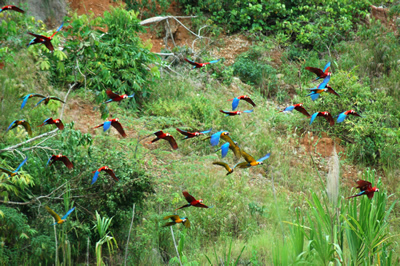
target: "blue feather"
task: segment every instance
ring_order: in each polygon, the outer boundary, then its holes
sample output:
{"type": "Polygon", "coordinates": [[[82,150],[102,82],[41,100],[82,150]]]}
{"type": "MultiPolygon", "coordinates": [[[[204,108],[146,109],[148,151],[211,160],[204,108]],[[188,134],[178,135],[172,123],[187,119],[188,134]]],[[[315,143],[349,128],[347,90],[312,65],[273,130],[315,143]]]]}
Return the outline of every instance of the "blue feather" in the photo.
{"type": "Polygon", "coordinates": [[[317,89],[324,89],[328,83],[329,83],[330,79],[331,76],[329,74],[328,76],[324,78],[323,82],[317,86],[317,89]]]}
{"type": "Polygon", "coordinates": [[[330,66],[330,62],[328,62],[325,66],[323,70],[323,72],[325,72],[327,68],[331,67],[330,66]]]}
{"type": "Polygon", "coordinates": [[[294,110],[294,106],[293,105],[291,106],[287,107],[282,111],[293,111],[294,110]]]}
{"type": "Polygon", "coordinates": [[[17,120],[14,120],[9,126],[6,131],[7,132],[17,120]]]}
{"type": "Polygon", "coordinates": [[[272,153],[268,153],[267,155],[263,157],[256,161],[258,162],[262,162],[264,160],[269,158],[271,154],[272,153]]]}
{"type": "Polygon", "coordinates": [[[35,106],[35,107],[45,100],[47,98],[44,98],[40,100],[35,106]]]}
{"type": "Polygon", "coordinates": [[[28,44],[27,46],[29,46],[33,43],[36,38],[33,38],[28,44]]]}
{"type": "Polygon", "coordinates": [[[52,158],[52,155],[48,160],[46,166],[49,164],[52,158]]]}
{"type": "Polygon", "coordinates": [[[62,29],[63,25],[64,22],[63,21],[61,25],[56,31],[56,32],[60,31],[62,29]]]}
{"type": "Polygon", "coordinates": [[[14,173],[17,173],[19,170],[25,163],[28,159],[28,157],[26,157],[24,161],[15,169],[14,173]]]}
{"type": "Polygon", "coordinates": [[[91,184],[92,186],[97,180],[100,172],[98,171],[96,171],[93,177],[91,184]]]}
{"type": "Polygon", "coordinates": [[[223,144],[220,149],[221,149],[221,158],[224,158],[227,154],[229,149],[229,145],[231,145],[227,142],[228,143],[223,144]]]}
{"type": "Polygon", "coordinates": [[[104,132],[108,130],[109,129],[111,125],[111,121],[107,121],[105,122],[104,122],[103,126],[103,130],[104,132]]]}
{"type": "Polygon", "coordinates": [[[208,62],[211,64],[216,63],[220,61],[220,59],[216,60],[215,60],[208,62]]]}
{"type": "Polygon", "coordinates": [[[128,98],[134,97],[135,93],[131,94],[133,95],[128,96],[128,98]]]}
{"type": "Polygon", "coordinates": [[[232,108],[233,112],[238,106],[240,101],[238,98],[234,98],[232,102],[232,108]]]}
{"type": "Polygon", "coordinates": [[[47,125],[48,121],[52,118],[47,118],[49,119],[44,120],[43,124],[46,125],[47,125]]]}
{"type": "Polygon", "coordinates": [[[246,113],[252,113],[254,111],[252,110],[246,110],[242,112],[246,113]]]}
{"type": "Polygon", "coordinates": [[[220,136],[223,131],[220,131],[215,133],[211,136],[210,141],[211,145],[214,146],[218,145],[220,138],[220,136]]]}
{"type": "Polygon", "coordinates": [[[315,113],[311,116],[310,125],[312,124],[315,119],[318,115],[318,111],[317,113],[315,113]]]}
{"type": "Polygon", "coordinates": [[[316,93],[308,95],[311,97],[312,101],[314,101],[319,98],[320,94],[319,93],[316,93]]]}
{"type": "Polygon", "coordinates": [[[210,128],[209,130],[203,131],[199,133],[206,134],[212,131],[212,128],[210,128]]]}
{"type": "Polygon", "coordinates": [[[75,207],[74,207],[68,211],[61,219],[64,220],[65,219],[74,211],[75,207]]]}
{"type": "Polygon", "coordinates": [[[21,105],[21,109],[24,109],[22,108],[26,105],[28,98],[29,100],[29,96],[32,94],[28,94],[25,98],[24,96],[24,99],[21,105]]]}
{"type": "Polygon", "coordinates": [[[342,113],[338,115],[337,123],[343,122],[347,116],[346,114],[345,116],[345,112],[342,113]]]}

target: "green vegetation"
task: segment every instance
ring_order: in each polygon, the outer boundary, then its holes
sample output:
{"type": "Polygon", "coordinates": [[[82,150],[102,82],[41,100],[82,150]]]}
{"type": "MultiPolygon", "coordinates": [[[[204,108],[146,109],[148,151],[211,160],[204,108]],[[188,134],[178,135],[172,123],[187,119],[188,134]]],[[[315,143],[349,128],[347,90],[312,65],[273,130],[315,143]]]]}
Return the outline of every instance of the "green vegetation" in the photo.
{"type": "MultiPolygon", "coordinates": [[[[209,19],[236,32],[251,30],[253,44],[247,51],[239,55],[231,66],[218,63],[193,71],[183,60],[171,66],[175,72],[159,70],[168,60],[150,52],[151,44],[138,38],[143,30],[137,12],[119,7],[105,12],[103,17],[72,15],[66,18],[65,29],[52,40],[55,47],[64,46],[52,54],[41,44],[25,48],[30,38],[26,31],[46,33],[45,24],[20,14],[1,12],[0,39],[0,60],[6,64],[0,73],[0,129],[0,167],[14,169],[26,155],[30,159],[12,179],[0,173],[0,264],[53,265],[87,263],[101,265],[123,265],[127,246],[126,265],[218,265],[287,265],[296,264],[319,265],[395,265],[400,261],[398,206],[400,149],[399,112],[400,38],[375,20],[369,25],[359,23],[368,12],[368,3],[364,1],[311,2],[295,5],[293,1],[252,1],[227,5],[227,1],[180,1],[188,13],[199,14],[195,26],[209,19]],[[261,166],[237,170],[227,177],[225,170],[211,164],[220,156],[204,137],[182,141],[175,127],[187,130],[227,130],[240,147],[257,159],[271,151],[271,157],[261,166]],[[303,68],[307,66],[323,67],[329,60],[333,74],[330,84],[341,96],[323,95],[314,103],[306,96],[314,75],[303,68]],[[277,112],[283,107],[302,102],[309,112],[328,111],[335,115],[354,108],[363,118],[352,117],[330,128],[322,118],[309,125],[309,119],[294,111],[293,115],[277,112]],[[173,243],[170,228],[162,227],[164,218],[185,201],[181,192],[185,189],[208,205],[215,205],[213,209],[187,208],[178,211],[178,215],[190,217],[190,230],[178,225],[172,229],[178,246],[173,243]],[[14,119],[25,119],[31,123],[34,137],[53,130],[53,125],[37,128],[47,117],[60,118],[61,115],[66,128],[32,142],[22,127],[5,132],[14,119]],[[230,110],[229,99],[247,93],[257,104],[254,113],[225,118],[218,110],[230,110]],[[65,108],[59,101],[33,108],[36,98],[30,99],[24,109],[20,110],[21,97],[33,92],[57,96],[67,101],[65,108]],[[352,188],[355,179],[367,180],[380,189],[371,201],[366,197],[344,199],[359,192],[352,188]],[[340,142],[340,151],[333,163],[316,151],[322,146],[319,142],[326,138],[340,142]],[[92,128],[106,119],[119,118],[128,135],[125,140],[112,129],[106,133],[92,128]],[[165,141],[148,144],[157,130],[171,133],[177,140],[180,149],[173,152],[165,141]],[[103,105],[106,87],[118,93],[136,94],[134,99],[103,105]],[[64,224],[52,227],[52,217],[43,209],[47,205],[60,214],[77,207],[64,224]],[[121,181],[117,182],[102,173],[94,185],[89,185],[94,171],[104,165],[111,167],[121,181]],[[59,162],[46,168],[48,157],[60,153],[67,155],[75,166],[70,171],[59,162]],[[315,141],[306,150],[304,140],[310,131],[315,141]],[[269,33],[268,37],[257,33],[269,33]]],[[[213,59],[205,47],[198,55],[202,62],[213,59]]],[[[188,47],[175,47],[178,57],[187,56],[188,47]]],[[[240,110],[251,109],[247,102],[240,102],[240,110]]],[[[234,166],[231,152],[224,160],[234,166]]],[[[162,1],[160,8],[165,11],[169,1],[162,1]]],[[[130,8],[136,8],[134,1],[127,2],[130,8]]]]}

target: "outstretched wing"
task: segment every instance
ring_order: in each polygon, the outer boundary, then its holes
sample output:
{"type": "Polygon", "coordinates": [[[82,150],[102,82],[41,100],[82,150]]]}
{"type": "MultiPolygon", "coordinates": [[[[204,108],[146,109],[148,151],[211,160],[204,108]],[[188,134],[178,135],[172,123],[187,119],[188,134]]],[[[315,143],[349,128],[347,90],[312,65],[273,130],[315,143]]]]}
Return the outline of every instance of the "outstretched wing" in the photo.
{"type": "Polygon", "coordinates": [[[202,134],[206,134],[211,132],[212,130],[212,128],[208,129],[210,130],[201,131],[200,133],[202,134]]]}
{"type": "Polygon", "coordinates": [[[47,97],[46,97],[42,99],[35,105],[35,107],[39,105],[41,103],[47,99],[47,97]]]}
{"type": "Polygon", "coordinates": [[[211,64],[216,63],[220,61],[220,59],[218,59],[216,60],[210,61],[209,64],[211,64]]]}
{"type": "Polygon", "coordinates": [[[68,211],[61,219],[64,220],[65,219],[74,211],[75,207],[74,207],[68,211]]]}
{"type": "Polygon", "coordinates": [[[106,92],[107,96],[111,99],[113,99],[119,97],[119,95],[115,93],[112,92],[111,89],[107,89],[106,92]]]}
{"type": "Polygon", "coordinates": [[[220,149],[221,149],[221,158],[223,158],[227,155],[229,148],[230,144],[228,142],[224,144],[223,144],[220,149]]]}
{"type": "Polygon", "coordinates": [[[44,43],[44,44],[52,53],[54,50],[54,48],[50,40],[46,40],[44,43]]]}
{"type": "Polygon", "coordinates": [[[182,130],[178,128],[176,128],[177,131],[183,135],[189,137],[193,136],[193,133],[187,132],[189,131],[182,130]]]}
{"type": "Polygon", "coordinates": [[[372,184],[370,182],[363,180],[359,180],[355,182],[359,185],[356,187],[360,189],[360,191],[364,191],[370,189],[372,189],[372,184]]]}
{"type": "Polygon", "coordinates": [[[215,206],[208,206],[204,204],[199,202],[199,204],[198,202],[195,206],[194,204],[194,207],[209,208],[213,208],[215,206]]]}
{"type": "Polygon", "coordinates": [[[323,70],[323,71],[326,75],[329,71],[330,67],[330,62],[328,62],[325,66],[323,70]]]}
{"type": "Polygon", "coordinates": [[[118,121],[114,121],[110,124],[121,134],[122,137],[126,137],[127,136],[120,122],[118,121]]]}
{"type": "Polygon", "coordinates": [[[21,167],[25,164],[28,159],[28,157],[26,157],[22,163],[15,169],[14,173],[18,172],[21,167]]]}
{"type": "Polygon", "coordinates": [[[233,169],[237,168],[235,167],[242,168],[249,168],[250,166],[250,164],[246,162],[243,162],[236,164],[233,169]]]}
{"type": "Polygon", "coordinates": [[[60,123],[55,123],[57,127],[59,130],[63,130],[64,129],[64,125],[60,119],[59,122],[60,123]]]}
{"type": "Polygon", "coordinates": [[[190,226],[190,222],[188,218],[187,217],[184,223],[183,221],[184,226],[187,228],[191,227],[190,226]]]}
{"type": "Polygon", "coordinates": [[[295,107],[295,109],[296,110],[305,115],[308,117],[310,117],[310,115],[307,111],[303,106],[299,106],[295,107]]]}
{"type": "Polygon", "coordinates": [[[324,71],[318,68],[310,67],[306,67],[305,69],[315,74],[319,77],[323,75],[324,73],[324,71]]]}
{"type": "MultiPolygon", "coordinates": [[[[103,128],[103,132],[107,131],[110,127],[112,123],[111,121],[107,121],[102,124],[103,128]]],[[[102,126],[100,125],[98,126],[96,127],[98,127],[102,126]]]]}
{"type": "Polygon", "coordinates": [[[242,99],[249,103],[254,107],[257,105],[252,101],[252,99],[248,97],[246,98],[244,98],[242,99]]]}
{"type": "Polygon", "coordinates": [[[107,172],[114,180],[118,182],[119,181],[119,177],[118,179],[112,169],[104,169],[103,171],[107,172]]]}
{"type": "Polygon", "coordinates": [[[254,111],[252,110],[244,110],[243,113],[252,113],[254,111]]]}
{"type": "Polygon", "coordinates": [[[235,97],[232,101],[232,108],[233,112],[238,106],[240,101],[240,99],[236,97],[236,99],[235,97]]]}
{"type": "Polygon", "coordinates": [[[218,131],[220,132],[217,132],[212,135],[211,134],[210,141],[211,145],[214,146],[218,145],[221,135],[223,131],[218,131]]]}
{"type": "Polygon", "coordinates": [[[213,162],[213,165],[218,165],[222,166],[229,172],[233,171],[232,170],[228,165],[227,163],[221,162],[213,162]]]}
{"type": "Polygon", "coordinates": [[[246,161],[248,163],[256,162],[256,160],[251,156],[245,152],[246,151],[241,150],[241,153],[243,157],[246,161]]]}
{"type": "Polygon", "coordinates": [[[339,97],[341,96],[333,89],[333,88],[328,85],[325,87],[329,90],[326,91],[339,97]]]}
{"type": "Polygon", "coordinates": [[[182,192],[184,196],[188,203],[193,203],[191,202],[195,201],[197,200],[192,196],[191,196],[186,190],[182,192]]]}
{"type": "Polygon", "coordinates": [[[60,221],[61,221],[61,219],[59,215],[54,211],[47,206],[45,206],[45,208],[48,212],[48,213],[54,217],[57,223],[60,221]]]}
{"type": "Polygon", "coordinates": [[[97,180],[100,172],[99,171],[95,171],[94,175],[92,179],[91,185],[93,185],[97,180]]]}
{"type": "Polygon", "coordinates": [[[174,150],[178,149],[178,146],[173,136],[166,136],[165,139],[169,142],[171,146],[174,150]]]}
{"type": "Polygon", "coordinates": [[[324,78],[323,82],[318,85],[317,88],[318,89],[322,90],[323,89],[326,87],[330,80],[331,75],[326,75],[328,76],[324,78]]]}
{"type": "Polygon", "coordinates": [[[39,94],[33,93],[35,94],[29,94],[25,96],[23,101],[21,105],[21,110],[26,104],[28,99],[32,97],[37,97],[46,98],[46,96],[39,94]]]}
{"type": "Polygon", "coordinates": [[[176,224],[176,222],[169,222],[163,225],[163,227],[165,227],[172,226],[176,224]]]}
{"type": "Polygon", "coordinates": [[[37,38],[42,39],[49,40],[49,37],[42,35],[35,34],[30,32],[27,33],[37,38]]]}
{"type": "Polygon", "coordinates": [[[164,219],[162,220],[173,219],[174,221],[180,219],[178,215],[169,215],[171,216],[167,216],[163,218],[164,219]]]}
{"type": "Polygon", "coordinates": [[[333,126],[335,122],[334,121],[334,120],[331,114],[329,112],[327,115],[323,115],[323,116],[330,124],[330,126],[333,126]]]}
{"type": "Polygon", "coordinates": [[[198,66],[198,63],[195,62],[186,58],[184,58],[184,60],[192,65],[197,66],[198,66]]]}
{"type": "Polygon", "coordinates": [[[7,173],[10,177],[11,174],[13,174],[13,172],[7,169],[0,167],[0,171],[7,173]]]}
{"type": "Polygon", "coordinates": [[[50,96],[49,99],[60,101],[60,102],[65,103],[63,100],[55,96],[50,96]]]}
{"type": "Polygon", "coordinates": [[[264,161],[264,160],[269,158],[271,154],[272,153],[268,153],[268,154],[258,160],[257,161],[257,162],[261,162],[264,161]]]}
{"type": "Polygon", "coordinates": [[[311,117],[310,124],[311,125],[315,119],[319,114],[319,112],[314,113],[311,117]]]}
{"type": "Polygon", "coordinates": [[[61,25],[50,37],[51,40],[60,30],[61,30],[63,26],[63,21],[61,25]]]}
{"type": "Polygon", "coordinates": [[[71,162],[68,158],[67,156],[61,156],[59,160],[63,162],[65,166],[69,169],[72,169],[73,168],[73,164],[71,162]]]}
{"type": "Polygon", "coordinates": [[[52,162],[51,162],[55,157],[55,155],[52,155],[48,160],[46,166],[51,166],[52,162]]]}
{"type": "Polygon", "coordinates": [[[18,126],[18,125],[14,123],[19,120],[14,120],[9,126],[6,130],[6,132],[9,131],[9,130],[14,128],[18,126]]]}
{"type": "Polygon", "coordinates": [[[28,133],[29,136],[32,136],[32,132],[30,124],[26,121],[24,120],[21,124],[25,129],[28,133]]]}
{"type": "Polygon", "coordinates": [[[340,123],[344,121],[347,116],[345,113],[346,112],[343,112],[338,115],[338,119],[337,119],[336,123],[340,123]]]}

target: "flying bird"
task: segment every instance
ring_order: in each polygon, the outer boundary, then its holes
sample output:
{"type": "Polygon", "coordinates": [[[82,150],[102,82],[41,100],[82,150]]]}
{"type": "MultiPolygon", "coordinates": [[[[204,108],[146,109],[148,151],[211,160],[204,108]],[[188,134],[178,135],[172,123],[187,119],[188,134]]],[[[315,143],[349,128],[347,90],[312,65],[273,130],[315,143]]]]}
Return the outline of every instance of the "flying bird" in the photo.
{"type": "Polygon", "coordinates": [[[223,113],[227,115],[225,116],[230,116],[241,115],[243,113],[249,113],[253,112],[253,110],[237,111],[227,111],[221,110],[219,111],[223,113]]]}
{"type": "Polygon", "coordinates": [[[19,169],[23,166],[28,159],[28,157],[26,157],[22,163],[13,171],[7,170],[9,169],[1,168],[0,166],[0,171],[7,173],[9,177],[14,177],[12,176],[18,175],[18,173],[19,169]]]}
{"type": "Polygon", "coordinates": [[[10,130],[11,129],[13,129],[20,125],[22,125],[25,129],[30,137],[31,135],[32,137],[32,132],[30,124],[25,120],[14,120],[9,126],[6,131],[6,132],[10,130]]]}
{"type": "Polygon", "coordinates": [[[185,136],[183,139],[183,140],[191,138],[197,137],[201,135],[207,134],[207,133],[211,132],[212,128],[209,129],[209,130],[198,132],[190,132],[176,128],[176,130],[180,133],[185,136]]]}
{"type": "Polygon", "coordinates": [[[252,166],[261,165],[262,165],[264,160],[269,158],[271,153],[269,153],[263,157],[256,161],[254,158],[242,150],[241,151],[242,155],[246,162],[239,163],[234,166],[234,168],[238,167],[239,168],[248,168],[252,166]]]}
{"type": "Polygon", "coordinates": [[[361,117],[361,115],[360,115],[354,110],[350,110],[343,112],[338,115],[337,123],[339,123],[343,122],[348,115],[351,115],[361,117]]]}
{"type": "Polygon", "coordinates": [[[190,227],[190,223],[188,218],[187,217],[183,217],[181,218],[177,215],[171,215],[163,218],[163,220],[166,220],[171,219],[172,221],[173,222],[169,222],[163,225],[163,227],[172,226],[178,223],[183,223],[186,228],[188,228],[190,227]]]}
{"type": "Polygon", "coordinates": [[[23,108],[26,104],[28,99],[32,98],[33,97],[37,97],[46,98],[46,96],[40,94],[34,93],[30,93],[32,94],[29,94],[23,97],[23,101],[21,105],[21,109],[23,109],[23,108]]]}
{"type": "Polygon", "coordinates": [[[225,131],[220,131],[218,132],[217,132],[212,135],[211,134],[210,141],[211,145],[214,146],[218,145],[219,141],[222,136],[229,135],[229,132],[225,131]]]}
{"type": "Polygon", "coordinates": [[[305,96],[310,96],[313,101],[314,101],[319,98],[320,94],[323,92],[328,92],[336,95],[340,97],[340,95],[329,86],[328,83],[331,77],[330,72],[326,78],[325,78],[321,84],[319,84],[316,88],[308,89],[312,92],[309,94],[305,96]]]}
{"type": "Polygon", "coordinates": [[[228,164],[223,162],[213,162],[213,165],[218,165],[223,167],[229,172],[225,175],[228,175],[234,172],[232,171],[235,169],[230,168],[228,164]]]}
{"type": "Polygon", "coordinates": [[[52,52],[54,51],[54,48],[51,42],[51,41],[56,34],[57,33],[62,29],[63,25],[63,22],[60,27],[49,37],[43,35],[39,35],[29,32],[27,33],[35,37],[27,44],[28,48],[30,45],[38,44],[42,43],[43,44],[52,52]]]}
{"type": "Polygon", "coordinates": [[[171,146],[174,150],[178,149],[178,146],[173,136],[168,133],[164,133],[163,131],[158,131],[154,133],[157,137],[148,143],[153,143],[161,139],[167,140],[171,146]]]}
{"type": "Polygon", "coordinates": [[[318,112],[314,113],[311,117],[310,124],[311,125],[317,116],[321,116],[325,118],[330,124],[330,126],[333,126],[335,122],[334,121],[333,117],[332,116],[329,112],[318,112]]]}
{"type": "Polygon", "coordinates": [[[51,118],[46,119],[43,123],[37,127],[41,127],[45,125],[51,124],[55,124],[59,130],[63,130],[64,128],[64,126],[61,120],[59,119],[52,120],[54,119],[51,118]]]}
{"type": "Polygon", "coordinates": [[[249,103],[254,107],[256,107],[256,105],[251,98],[247,95],[241,95],[243,96],[236,97],[232,99],[227,100],[230,101],[232,101],[232,110],[234,110],[238,107],[240,100],[243,100],[249,103]]]}
{"type": "Polygon", "coordinates": [[[372,187],[372,185],[370,182],[363,180],[359,180],[355,182],[359,185],[355,188],[360,189],[360,191],[358,194],[351,196],[345,199],[348,199],[364,195],[367,195],[369,199],[372,199],[374,195],[375,192],[379,192],[379,189],[376,187],[372,187]]]}
{"type": "Polygon", "coordinates": [[[62,224],[66,221],[66,220],[69,215],[74,211],[75,207],[71,209],[61,218],[60,217],[58,214],[47,206],[45,206],[45,208],[49,214],[53,216],[56,221],[57,222],[51,225],[62,224]]]}
{"type": "Polygon", "coordinates": [[[298,103],[300,104],[295,104],[291,106],[286,107],[284,110],[280,111],[281,112],[292,112],[294,110],[298,111],[303,114],[309,118],[311,117],[310,115],[305,108],[304,108],[302,103],[298,103]]]}
{"type": "Polygon", "coordinates": [[[119,132],[122,137],[126,137],[127,136],[121,124],[118,119],[119,118],[114,118],[116,119],[111,119],[93,128],[96,128],[103,127],[103,131],[105,132],[106,131],[112,126],[119,132]]]}
{"type": "Polygon", "coordinates": [[[216,63],[219,61],[220,61],[220,59],[211,61],[209,62],[202,63],[198,63],[194,61],[190,60],[186,58],[184,60],[190,64],[194,66],[193,67],[192,69],[201,68],[205,66],[206,65],[216,63]]]}
{"type": "Polygon", "coordinates": [[[133,94],[128,96],[127,94],[120,95],[115,93],[110,90],[112,89],[107,89],[106,92],[107,95],[110,99],[103,103],[104,104],[106,104],[112,102],[119,102],[125,99],[129,98],[134,97],[135,94],[133,92],[133,94]]]}
{"type": "Polygon", "coordinates": [[[3,7],[0,9],[0,13],[1,12],[8,10],[12,10],[20,13],[25,13],[25,11],[21,9],[20,8],[13,5],[8,5],[3,7]]]}
{"type": "Polygon", "coordinates": [[[229,135],[224,135],[220,137],[227,142],[220,147],[222,148],[217,149],[216,152],[221,149],[221,154],[223,159],[227,154],[229,149],[234,153],[235,157],[235,161],[239,160],[241,157],[241,152],[239,147],[236,142],[231,139],[229,135]]]}
{"type": "Polygon", "coordinates": [[[317,81],[319,79],[323,79],[328,76],[330,67],[330,62],[328,62],[325,66],[323,70],[322,70],[318,68],[310,67],[306,67],[305,69],[317,75],[317,78],[314,80],[312,81],[317,81]]]}
{"type": "Polygon", "coordinates": [[[58,155],[52,155],[49,159],[46,165],[51,166],[55,161],[59,161],[63,162],[65,166],[69,169],[72,169],[73,167],[73,165],[70,160],[69,160],[67,156],[60,154],[58,155]]]}
{"type": "Polygon", "coordinates": [[[119,180],[119,178],[117,178],[113,170],[107,167],[108,166],[104,166],[93,172],[91,172],[95,174],[94,175],[91,184],[92,185],[96,182],[101,171],[103,171],[110,175],[114,180],[118,182],[119,180]]]}
{"type": "Polygon", "coordinates": [[[65,104],[65,102],[59,98],[55,96],[48,96],[44,98],[39,101],[35,106],[35,107],[39,105],[40,103],[44,102],[45,106],[46,105],[48,104],[50,100],[56,100],[61,102],[65,104]]]}
{"type": "Polygon", "coordinates": [[[197,200],[191,195],[186,191],[183,191],[183,194],[185,198],[188,203],[189,204],[184,205],[181,207],[176,209],[175,211],[179,209],[180,209],[192,206],[197,207],[206,208],[210,208],[214,207],[212,206],[209,207],[202,203],[204,201],[201,199],[197,200]]]}

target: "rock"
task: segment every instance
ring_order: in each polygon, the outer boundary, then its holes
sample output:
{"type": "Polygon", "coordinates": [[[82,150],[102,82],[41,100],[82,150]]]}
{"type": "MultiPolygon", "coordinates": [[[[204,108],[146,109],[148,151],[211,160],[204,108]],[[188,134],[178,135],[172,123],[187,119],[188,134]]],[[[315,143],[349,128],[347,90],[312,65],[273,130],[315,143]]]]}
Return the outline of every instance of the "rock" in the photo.
{"type": "Polygon", "coordinates": [[[277,74],[277,78],[280,79],[282,79],[284,76],[284,74],[277,74]]]}

